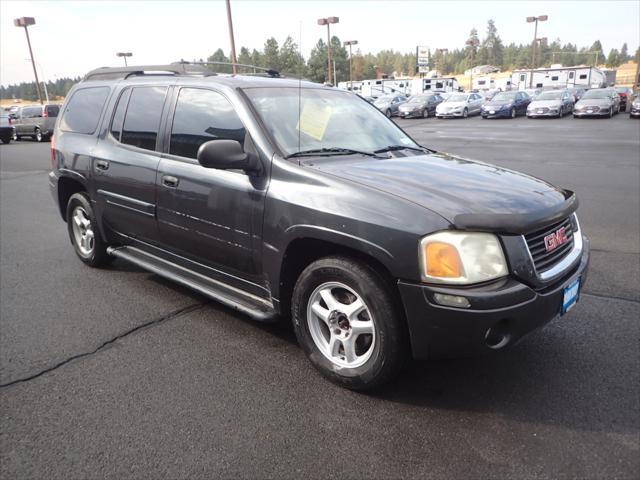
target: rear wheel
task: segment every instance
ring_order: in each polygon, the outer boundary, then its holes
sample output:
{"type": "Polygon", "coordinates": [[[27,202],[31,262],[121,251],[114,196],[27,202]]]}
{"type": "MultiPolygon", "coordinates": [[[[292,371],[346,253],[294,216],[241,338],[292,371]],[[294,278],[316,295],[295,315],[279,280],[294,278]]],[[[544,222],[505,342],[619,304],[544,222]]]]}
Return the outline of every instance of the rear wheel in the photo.
{"type": "Polygon", "coordinates": [[[106,264],[110,262],[111,258],[106,251],[107,245],[102,239],[93,209],[86,193],[82,192],[71,196],[67,205],[66,216],[69,236],[76,253],[81,260],[88,265],[94,267],[98,267],[106,264]]]}
{"type": "Polygon", "coordinates": [[[372,268],[366,264],[347,257],[325,257],[312,263],[303,271],[295,285],[292,300],[292,316],[297,339],[311,362],[325,377],[345,387],[356,390],[366,390],[382,385],[396,376],[400,369],[406,352],[405,328],[386,281],[372,268]]]}
{"type": "Polygon", "coordinates": [[[42,142],[43,140],[43,136],[40,128],[36,128],[34,132],[34,137],[37,142],[42,142]]]}

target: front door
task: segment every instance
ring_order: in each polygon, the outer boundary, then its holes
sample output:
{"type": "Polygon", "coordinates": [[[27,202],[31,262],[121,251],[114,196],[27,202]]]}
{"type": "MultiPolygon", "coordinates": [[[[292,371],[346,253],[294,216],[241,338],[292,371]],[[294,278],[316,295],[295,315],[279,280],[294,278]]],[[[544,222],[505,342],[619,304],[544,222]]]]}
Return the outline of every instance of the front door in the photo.
{"type": "Polygon", "coordinates": [[[223,170],[202,167],[196,160],[198,148],[205,142],[218,139],[231,139],[242,143],[246,152],[254,150],[250,138],[230,102],[219,92],[207,89],[183,87],[178,91],[168,143],[158,169],[157,184],[157,214],[160,237],[168,249],[186,259],[211,269],[222,276],[222,280],[258,295],[264,295],[264,288],[257,286],[260,282],[259,256],[262,233],[262,218],[266,188],[265,177],[252,177],[242,171],[223,170]]]}

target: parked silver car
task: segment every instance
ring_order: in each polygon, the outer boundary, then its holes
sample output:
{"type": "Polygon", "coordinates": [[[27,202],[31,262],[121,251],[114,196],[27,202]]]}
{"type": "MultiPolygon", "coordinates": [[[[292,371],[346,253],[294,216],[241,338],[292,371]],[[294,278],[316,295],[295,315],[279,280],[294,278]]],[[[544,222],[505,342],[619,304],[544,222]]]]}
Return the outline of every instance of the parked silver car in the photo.
{"type": "Polygon", "coordinates": [[[605,116],[610,118],[615,114],[619,113],[620,109],[620,98],[617,92],[611,88],[589,89],[575,105],[573,112],[573,118],[579,118],[589,116],[605,116]]]}
{"type": "Polygon", "coordinates": [[[572,93],[568,90],[551,90],[540,93],[529,105],[526,114],[528,118],[545,117],[556,117],[560,118],[564,115],[573,112],[574,102],[572,93]]]}
{"type": "Polygon", "coordinates": [[[372,103],[388,117],[394,116],[398,114],[398,110],[399,106],[407,102],[406,96],[397,94],[392,94],[379,97],[372,103]]]}
{"type": "Polygon", "coordinates": [[[476,93],[459,93],[457,94],[453,94],[446,100],[438,105],[436,109],[436,118],[442,118],[461,117],[465,118],[474,114],[480,114],[482,105],[484,100],[482,96],[476,93]]]}
{"type": "Polygon", "coordinates": [[[55,122],[61,106],[57,104],[46,104],[44,105],[36,105],[20,107],[12,116],[15,130],[14,139],[19,140],[25,136],[29,136],[39,142],[48,139],[53,133],[55,122]]]}

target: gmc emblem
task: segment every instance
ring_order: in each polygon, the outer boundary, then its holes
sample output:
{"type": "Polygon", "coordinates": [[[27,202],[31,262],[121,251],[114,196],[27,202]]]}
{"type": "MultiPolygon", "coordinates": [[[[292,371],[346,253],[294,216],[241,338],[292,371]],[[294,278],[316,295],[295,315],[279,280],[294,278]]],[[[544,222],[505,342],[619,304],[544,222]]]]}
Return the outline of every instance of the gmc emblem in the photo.
{"type": "Polygon", "coordinates": [[[546,251],[550,252],[554,250],[561,245],[565,243],[569,240],[566,236],[566,227],[563,226],[555,232],[552,233],[544,237],[544,243],[546,251]]]}

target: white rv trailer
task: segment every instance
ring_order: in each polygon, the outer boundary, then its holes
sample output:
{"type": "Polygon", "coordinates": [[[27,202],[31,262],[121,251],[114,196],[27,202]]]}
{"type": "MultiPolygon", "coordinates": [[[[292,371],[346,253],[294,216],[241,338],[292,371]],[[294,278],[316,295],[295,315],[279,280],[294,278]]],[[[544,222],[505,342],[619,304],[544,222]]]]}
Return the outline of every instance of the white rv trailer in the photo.
{"type": "Polygon", "coordinates": [[[411,80],[409,93],[413,95],[423,93],[430,90],[437,90],[449,92],[459,91],[459,85],[455,77],[438,77],[436,78],[415,78],[411,80]]]}
{"type": "Polygon", "coordinates": [[[599,88],[607,85],[607,79],[605,74],[599,69],[595,67],[585,66],[563,67],[559,65],[553,65],[549,68],[539,68],[533,70],[533,80],[531,83],[531,70],[523,69],[513,71],[511,81],[514,88],[519,90],[528,89],[531,84],[533,88],[559,88],[572,87],[599,88]]]}
{"type": "Polygon", "coordinates": [[[511,77],[501,77],[497,78],[491,75],[482,75],[480,76],[474,76],[472,80],[473,83],[472,88],[473,90],[482,91],[498,89],[505,91],[512,89],[512,81],[511,77]]]}
{"type": "Polygon", "coordinates": [[[353,82],[353,88],[351,88],[351,82],[347,81],[338,83],[338,88],[346,90],[351,90],[363,96],[376,98],[384,95],[396,93],[401,94],[405,94],[409,93],[410,87],[409,85],[411,80],[381,79],[367,79],[365,80],[353,82]]]}

